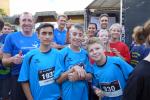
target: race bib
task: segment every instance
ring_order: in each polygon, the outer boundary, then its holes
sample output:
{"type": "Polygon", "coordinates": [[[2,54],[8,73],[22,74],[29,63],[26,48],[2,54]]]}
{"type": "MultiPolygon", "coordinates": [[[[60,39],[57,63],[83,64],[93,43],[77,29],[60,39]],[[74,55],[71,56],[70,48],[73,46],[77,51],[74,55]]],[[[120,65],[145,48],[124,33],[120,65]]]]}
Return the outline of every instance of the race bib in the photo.
{"type": "Polygon", "coordinates": [[[107,83],[100,83],[101,88],[104,93],[105,96],[110,97],[115,97],[120,96],[124,93],[123,92],[121,88],[120,84],[118,80],[115,81],[107,83]]]}
{"type": "Polygon", "coordinates": [[[53,79],[54,75],[54,72],[55,68],[54,67],[52,68],[45,69],[43,70],[39,70],[38,73],[39,81],[39,85],[42,86],[50,84],[54,82],[54,77],[53,79]]]}

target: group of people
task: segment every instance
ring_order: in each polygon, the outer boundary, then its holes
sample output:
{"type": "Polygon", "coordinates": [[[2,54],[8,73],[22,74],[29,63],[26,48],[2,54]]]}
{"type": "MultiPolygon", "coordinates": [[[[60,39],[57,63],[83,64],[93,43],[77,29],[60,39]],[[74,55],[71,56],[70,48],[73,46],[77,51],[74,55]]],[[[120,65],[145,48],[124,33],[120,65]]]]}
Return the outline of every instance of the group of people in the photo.
{"type": "MultiPolygon", "coordinates": [[[[34,20],[32,14],[28,12],[25,12],[20,15],[19,19],[21,31],[11,33],[3,38],[3,45],[1,50],[1,54],[0,79],[0,99],[5,100],[94,100],[98,99],[107,100],[143,100],[144,98],[148,98],[149,92],[145,93],[147,91],[149,91],[148,78],[146,75],[148,75],[148,65],[150,62],[150,53],[146,55],[148,55],[141,63],[134,68],[130,63],[130,50],[126,44],[120,41],[120,39],[122,28],[118,23],[113,24],[108,30],[109,17],[108,14],[102,14],[99,18],[101,28],[98,30],[96,23],[89,23],[87,30],[85,35],[83,27],[79,24],[72,24],[65,15],[60,15],[57,19],[58,27],[55,29],[53,25],[46,23],[39,25],[35,32],[33,32],[34,20]],[[140,76],[136,75],[141,72],[140,76]],[[143,83],[145,86],[143,91],[143,83]],[[135,91],[131,88],[135,87],[135,91]],[[143,94],[139,94],[141,90],[143,94]],[[132,93],[131,93],[130,89],[132,89],[132,93]],[[94,91],[93,95],[91,91],[94,91]]],[[[145,24],[144,31],[144,38],[148,37],[150,32],[150,22],[145,24]]],[[[4,34],[3,30],[5,25],[0,19],[0,26],[3,34],[4,34]]],[[[150,37],[143,42],[149,44],[150,37]]],[[[132,49],[138,44],[135,42],[132,49]]],[[[135,35],[132,37],[136,37],[135,35]]]]}

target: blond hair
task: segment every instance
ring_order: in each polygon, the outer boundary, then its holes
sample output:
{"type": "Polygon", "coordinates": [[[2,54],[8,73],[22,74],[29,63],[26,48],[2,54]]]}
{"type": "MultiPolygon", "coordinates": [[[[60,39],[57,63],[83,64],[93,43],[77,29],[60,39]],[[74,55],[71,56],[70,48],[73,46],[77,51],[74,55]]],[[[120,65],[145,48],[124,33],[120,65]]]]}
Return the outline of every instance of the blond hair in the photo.
{"type": "Polygon", "coordinates": [[[89,51],[89,48],[91,45],[96,43],[99,44],[104,48],[103,42],[97,37],[93,37],[89,39],[87,44],[87,48],[89,51]]]}
{"type": "Polygon", "coordinates": [[[122,33],[122,26],[118,23],[114,23],[114,25],[113,23],[109,29],[110,32],[113,28],[119,28],[121,33],[122,33]]]}
{"type": "Polygon", "coordinates": [[[150,19],[144,23],[144,32],[147,37],[150,33],[150,19]]]}
{"type": "Polygon", "coordinates": [[[146,37],[146,44],[149,48],[150,44],[150,19],[144,23],[144,33],[146,37]]]}
{"type": "Polygon", "coordinates": [[[12,28],[12,26],[9,22],[5,22],[4,25],[5,26],[12,28]]]}
{"type": "Polygon", "coordinates": [[[134,26],[132,37],[136,43],[141,44],[143,44],[145,42],[146,38],[144,32],[143,26],[136,26],[135,28],[134,26]]]}

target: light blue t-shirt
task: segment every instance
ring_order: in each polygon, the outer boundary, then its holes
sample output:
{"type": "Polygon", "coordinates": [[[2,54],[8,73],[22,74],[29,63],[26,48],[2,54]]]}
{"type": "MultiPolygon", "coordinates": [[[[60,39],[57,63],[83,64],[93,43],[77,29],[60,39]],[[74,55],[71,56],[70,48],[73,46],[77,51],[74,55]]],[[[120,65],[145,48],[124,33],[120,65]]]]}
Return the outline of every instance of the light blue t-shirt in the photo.
{"type": "Polygon", "coordinates": [[[126,62],[119,57],[111,57],[107,56],[107,60],[105,64],[101,66],[97,66],[95,63],[92,68],[93,68],[94,79],[93,84],[94,85],[98,86],[101,90],[103,90],[105,96],[101,99],[104,100],[121,100],[121,97],[123,93],[123,90],[126,84],[126,80],[127,80],[130,73],[132,72],[133,68],[126,62]]]}
{"type": "Polygon", "coordinates": [[[62,46],[66,44],[66,35],[67,31],[65,30],[61,31],[57,28],[55,29],[54,30],[54,42],[55,42],[60,45],[62,45],[62,46]]]}
{"type": "Polygon", "coordinates": [[[60,76],[61,67],[59,53],[56,49],[52,49],[45,53],[40,52],[40,50],[38,49],[36,49],[31,51],[25,56],[21,69],[20,74],[18,80],[20,82],[22,82],[29,81],[31,93],[34,99],[35,100],[57,100],[60,96],[60,88],[58,84],[57,84],[55,80],[60,76]]]}
{"type": "MultiPolygon", "coordinates": [[[[89,63],[87,53],[84,49],[81,49],[80,52],[76,52],[69,48],[70,47],[65,47],[65,48],[60,51],[60,52],[62,55],[63,61],[63,65],[62,63],[63,70],[64,72],[68,70],[75,65],[78,65],[84,68],[87,73],[90,73],[91,71],[91,66],[90,68],[89,63]]],[[[83,80],[85,81],[78,81],[72,82],[68,80],[67,80],[62,83],[62,99],[65,100],[88,100],[88,86],[87,81],[83,80]]]]}
{"type": "MultiPolygon", "coordinates": [[[[5,40],[4,47],[3,46],[3,51],[4,53],[8,53],[12,55],[10,56],[14,56],[19,53],[20,49],[22,52],[23,56],[25,56],[25,54],[29,51],[38,47],[39,47],[39,40],[36,33],[32,33],[34,34],[32,36],[28,36],[28,37],[23,35],[21,32],[13,32],[15,33],[8,34],[5,40]]],[[[13,66],[11,68],[11,74],[14,75],[18,75],[21,67],[21,64],[13,64],[13,66]]]]}

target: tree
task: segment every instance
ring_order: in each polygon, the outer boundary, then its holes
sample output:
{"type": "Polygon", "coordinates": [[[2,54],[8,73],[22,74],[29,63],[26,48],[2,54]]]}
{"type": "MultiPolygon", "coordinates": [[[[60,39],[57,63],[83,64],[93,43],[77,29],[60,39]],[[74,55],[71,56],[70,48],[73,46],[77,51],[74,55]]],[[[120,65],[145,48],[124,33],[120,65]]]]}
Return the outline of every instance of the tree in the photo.
{"type": "Polygon", "coordinates": [[[7,16],[6,12],[4,11],[5,10],[0,8],[0,15],[3,16],[7,16]]]}

